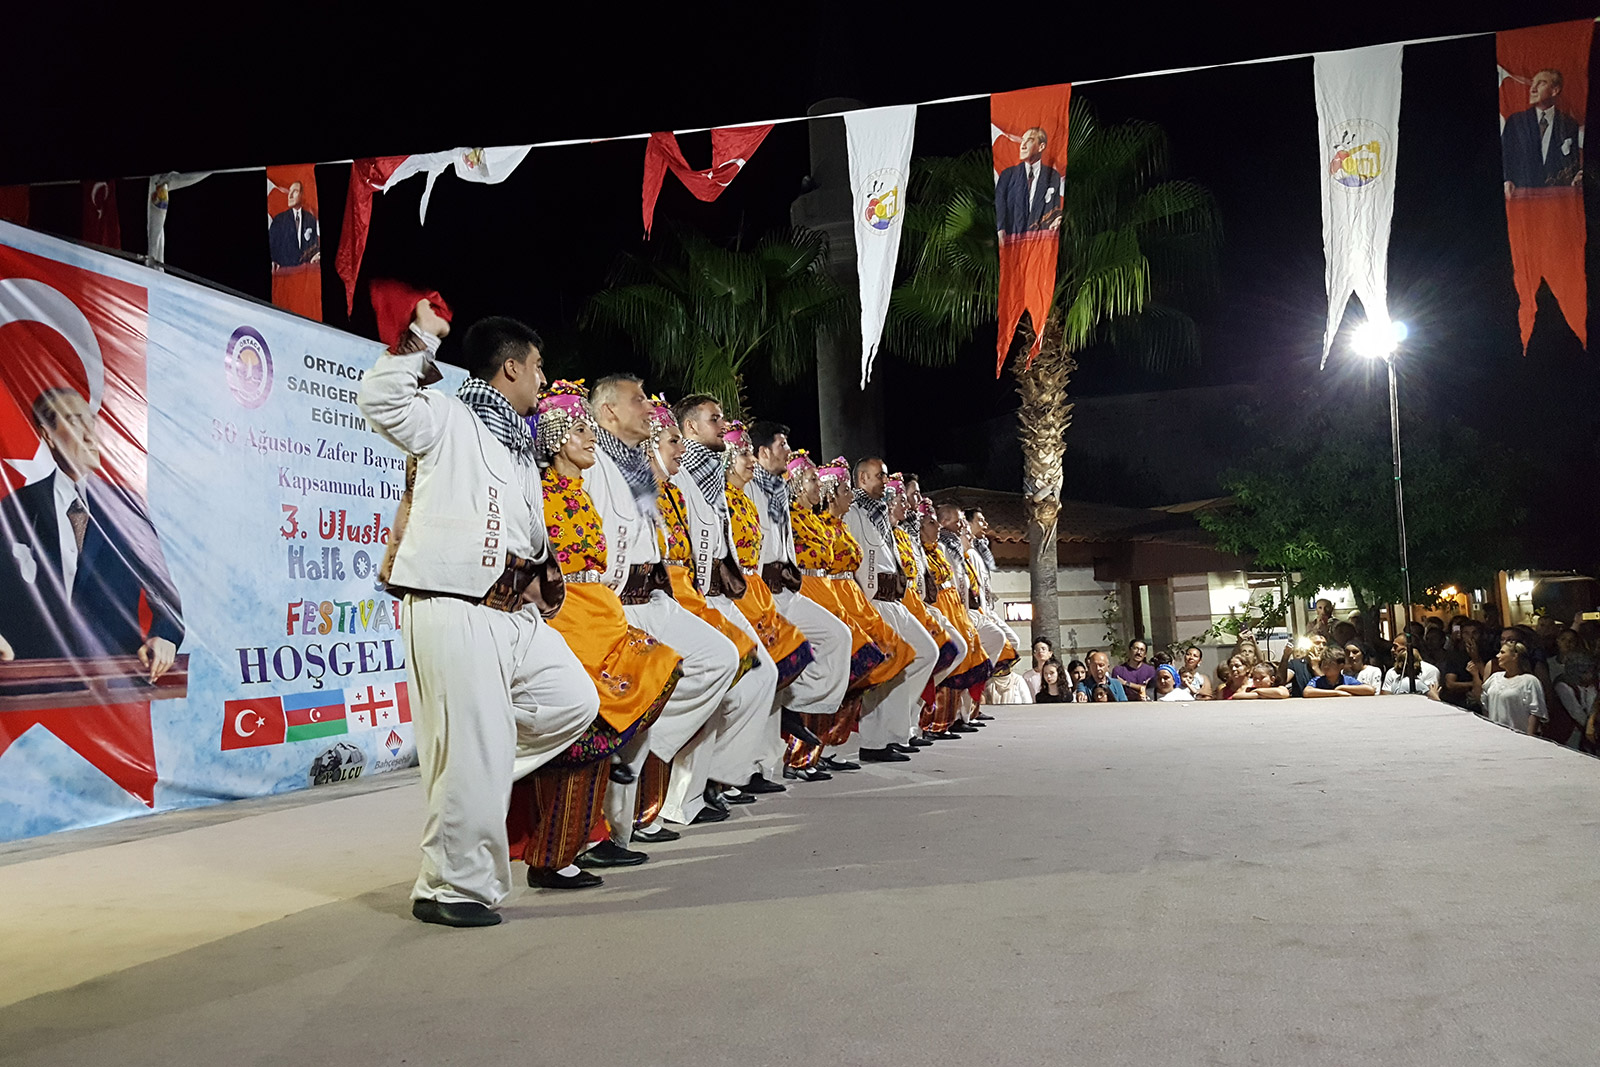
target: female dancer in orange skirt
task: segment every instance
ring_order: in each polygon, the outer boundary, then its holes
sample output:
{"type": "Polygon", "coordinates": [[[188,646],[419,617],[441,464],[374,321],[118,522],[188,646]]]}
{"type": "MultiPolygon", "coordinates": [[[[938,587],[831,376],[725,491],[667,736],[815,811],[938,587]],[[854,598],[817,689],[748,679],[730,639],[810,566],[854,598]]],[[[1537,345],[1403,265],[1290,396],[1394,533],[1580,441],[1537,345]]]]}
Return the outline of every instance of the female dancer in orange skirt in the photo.
{"type": "Polygon", "coordinates": [[[600,878],[572,864],[600,815],[611,755],[657,719],[681,677],[681,659],[675,651],[628,623],[615,592],[601,580],[607,565],[607,548],[601,520],[583,486],[583,472],[596,462],[593,425],[581,384],[558,380],[540,399],[535,443],[543,473],[544,514],[551,548],[566,580],[565,600],[550,625],[564,637],[595,683],[600,699],[600,714],[590,731],[552,764],[514,784],[508,815],[508,832],[513,856],[529,864],[529,885],[548,888],[580,888],[600,884],[600,878]]]}
{"type": "Polygon", "coordinates": [[[802,593],[844,622],[852,632],[851,676],[845,699],[838,712],[831,716],[807,715],[802,719],[819,743],[792,735],[785,757],[786,767],[800,773],[821,764],[829,770],[857,770],[860,766],[852,761],[824,758],[823,746],[842,747],[859,719],[861,696],[873,686],[868,677],[888,659],[868,631],[866,622],[853,616],[842,604],[831,576],[834,572],[835,534],[816,512],[821,503],[821,488],[815,464],[803,449],[792,453],[787,469],[791,505],[790,514],[797,566],[802,570],[802,593]]]}
{"type": "MultiPolygon", "coordinates": [[[[923,692],[919,729],[926,734],[933,722],[938,682],[949,675],[963,649],[946,632],[946,625],[930,608],[930,601],[925,597],[930,588],[920,554],[905,523],[909,512],[910,502],[903,475],[893,473],[885,483],[885,503],[902,569],[911,579],[901,601],[908,611],[924,628],[939,646],[939,655],[933,672],[923,692]]],[[[928,737],[913,737],[912,745],[928,745],[932,739],[928,737]]]]}

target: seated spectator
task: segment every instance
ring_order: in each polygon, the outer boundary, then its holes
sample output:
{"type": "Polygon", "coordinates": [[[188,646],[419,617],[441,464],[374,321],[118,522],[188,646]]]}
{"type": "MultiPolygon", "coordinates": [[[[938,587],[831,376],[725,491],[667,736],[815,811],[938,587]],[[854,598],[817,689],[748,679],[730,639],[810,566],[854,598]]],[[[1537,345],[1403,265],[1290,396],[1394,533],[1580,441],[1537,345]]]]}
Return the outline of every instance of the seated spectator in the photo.
{"type": "Polygon", "coordinates": [[[1170,664],[1163,664],[1158,667],[1155,682],[1155,699],[1159,701],[1176,702],[1191,702],[1195,699],[1194,694],[1182,686],[1177,669],[1170,664]]]}
{"type": "Polygon", "coordinates": [[[1544,735],[1555,742],[1589,750],[1594,740],[1597,699],[1596,670],[1595,661],[1586,654],[1575,651],[1568,655],[1559,681],[1554,684],[1556,700],[1552,706],[1549,724],[1544,735]]]}
{"type": "Polygon", "coordinates": [[[1371,658],[1366,645],[1359,640],[1352,639],[1345,643],[1346,672],[1357,678],[1360,684],[1370,687],[1375,695],[1382,689],[1382,671],[1370,663],[1371,658]]]}
{"type": "Polygon", "coordinates": [[[1342,649],[1331,647],[1325,650],[1319,662],[1319,675],[1308,684],[1301,693],[1302,697],[1359,696],[1375,695],[1376,689],[1363,683],[1345,671],[1346,657],[1342,649]]]}
{"type": "Polygon", "coordinates": [[[1425,662],[1409,637],[1403,634],[1392,645],[1393,665],[1384,675],[1381,693],[1389,694],[1402,693],[1429,694],[1437,691],[1439,684],[1439,672],[1434,666],[1425,662]]]}
{"type": "Polygon", "coordinates": [[[1022,673],[1021,677],[1028,686],[1032,696],[1037,697],[1040,686],[1040,674],[1043,664],[1053,657],[1053,646],[1049,638],[1041,637],[1032,642],[1032,664],[1030,668],[1022,673]]]}
{"type": "Polygon", "coordinates": [[[1224,668],[1224,680],[1217,693],[1217,699],[1226,700],[1251,697],[1250,669],[1242,656],[1235,654],[1226,661],[1224,668]]]}
{"type": "Polygon", "coordinates": [[[1187,689],[1199,700],[1207,700],[1212,698],[1212,687],[1209,679],[1201,669],[1203,651],[1197,646],[1191,645],[1185,651],[1183,664],[1179,671],[1183,686],[1187,689]]]}
{"type": "Polygon", "coordinates": [[[1039,672],[1040,684],[1035,699],[1035,703],[1071,702],[1073,698],[1070,684],[1063,677],[1063,668],[1058,660],[1051,658],[1044,662],[1039,672]]]}
{"type": "Polygon", "coordinates": [[[1068,663],[1066,668],[1067,680],[1075,691],[1079,689],[1088,677],[1088,669],[1083,661],[1075,659],[1068,663]]]}
{"type": "Polygon", "coordinates": [[[1144,640],[1136,638],[1129,645],[1127,661],[1112,669],[1112,676],[1121,682],[1129,700],[1142,701],[1148,699],[1153,699],[1153,695],[1147,696],[1146,689],[1153,681],[1157,670],[1147,662],[1148,646],[1144,640]]]}
{"type": "Polygon", "coordinates": [[[1087,678],[1078,685],[1078,690],[1086,693],[1092,700],[1096,699],[1093,690],[1098,687],[1105,687],[1111,694],[1110,700],[1123,703],[1129,699],[1120,680],[1112,675],[1109,666],[1109,657],[1103,651],[1095,651],[1090,653],[1087,659],[1087,678]]]}
{"type": "Polygon", "coordinates": [[[1480,671],[1475,671],[1475,695],[1479,696],[1486,716],[1492,721],[1522,733],[1537,734],[1541,725],[1551,717],[1545,699],[1545,688],[1532,670],[1533,663],[1527,646],[1519,641],[1508,641],[1503,644],[1496,660],[1497,671],[1485,679],[1480,671]]]}
{"type": "Polygon", "coordinates": [[[1275,668],[1271,663],[1263,662],[1257,664],[1251,671],[1251,695],[1258,699],[1285,699],[1291,696],[1289,688],[1279,683],[1275,668]]]}
{"type": "Polygon", "coordinates": [[[1116,700],[1112,690],[1107,684],[1095,684],[1089,698],[1090,702],[1112,702],[1116,700]]]}

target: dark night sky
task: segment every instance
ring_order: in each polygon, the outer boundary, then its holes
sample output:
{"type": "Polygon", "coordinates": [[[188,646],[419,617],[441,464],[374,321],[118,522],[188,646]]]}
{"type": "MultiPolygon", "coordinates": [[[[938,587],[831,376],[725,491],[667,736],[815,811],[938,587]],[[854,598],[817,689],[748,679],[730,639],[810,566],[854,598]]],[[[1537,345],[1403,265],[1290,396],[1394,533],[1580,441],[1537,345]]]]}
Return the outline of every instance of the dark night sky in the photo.
{"type": "MultiPolygon", "coordinates": [[[[121,55],[131,64],[63,62],[59,46],[21,52],[5,75],[14,86],[0,184],[345,158],[726,123],[801,114],[812,101],[838,95],[884,104],[1404,39],[1509,28],[1594,15],[1592,2],[1406,6],[1248,11],[1190,4],[1177,16],[1125,4],[1126,14],[1051,14],[1061,29],[1054,43],[989,42],[970,12],[931,17],[904,6],[878,27],[856,5],[709,9],[685,22],[681,5],[613,8],[584,24],[521,16],[475,21],[441,13],[380,18],[369,4],[350,16],[307,7],[279,33],[270,9],[254,11],[259,28],[157,15],[143,8],[18,28],[17,39],[79,42],[82,55],[121,55]]],[[[1548,435],[1554,449],[1595,449],[1596,365],[1548,307],[1526,360],[1518,352],[1499,174],[1492,36],[1407,49],[1390,284],[1392,311],[1413,323],[1412,376],[1455,410],[1509,438],[1548,435]],[[1506,397],[1538,399],[1538,408],[1508,408],[1506,397]]],[[[1105,352],[1089,352],[1073,389],[1080,395],[1252,380],[1298,382],[1318,348],[1324,313],[1311,60],[1298,60],[1079,87],[1104,120],[1151,119],[1169,132],[1173,173],[1213,190],[1225,230],[1219,297],[1201,312],[1202,366],[1158,378],[1137,375],[1105,352]]],[[[365,275],[396,273],[439,286],[466,319],[497,311],[522,316],[545,331],[556,369],[592,378],[620,365],[646,371],[633,354],[577,335],[573,321],[621,251],[640,249],[640,140],[537,150],[505,184],[488,188],[441,177],[424,228],[417,225],[420,178],[377,198],[365,275]]],[[[250,294],[269,292],[258,174],[219,176],[174,194],[167,232],[170,263],[250,294]]],[[[786,222],[809,162],[805,124],[779,125],[718,204],[702,205],[668,177],[656,216],[751,241],[786,222]]],[[[958,366],[929,372],[887,357],[878,364],[893,397],[959,397],[954,424],[982,424],[1014,409],[1011,381],[994,381],[991,334],[958,366]]],[[[987,102],[922,108],[915,152],[952,154],[986,144],[987,102]]],[[[961,463],[963,445],[921,407],[903,405],[890,413],[891,438],[915,456],[961,463]]],[[[781,391],[758,379],[750,384],[755,408],[794,424],[799,441],[816,443],[815,383],[781,391]]],[[[317,171],[326,260],[338,234],[349,168],[333,164],[317,171]]],[[[76,234],[75,190],[35,191],[35,225],[76,234]]],[[[143,183],[124,183],[121,200],[126,247],[142,252],[143,183]]],[[[343,292],[326,263],[327,321],[343,327],[343,292]]],[[[691,164],[709,159],[707,137],[681,138],[691,164]]],[[[354,330],[370,330],[359,293],[354,330]]]]}

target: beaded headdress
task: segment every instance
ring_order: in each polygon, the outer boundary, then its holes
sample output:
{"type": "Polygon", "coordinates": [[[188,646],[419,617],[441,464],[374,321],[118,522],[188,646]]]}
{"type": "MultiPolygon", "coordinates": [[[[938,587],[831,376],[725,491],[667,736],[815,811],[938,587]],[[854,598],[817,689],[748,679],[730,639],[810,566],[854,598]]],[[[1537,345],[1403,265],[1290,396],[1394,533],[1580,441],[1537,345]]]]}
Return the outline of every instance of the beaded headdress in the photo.
{"type": "Polygon", "coordinates": [[[745,425],[737,420],[730,420],[726,425],[727,427],[723,439],[726,448],[731,452],[753,452],[753,447],[749,433],[745,425]]]}
{"type": "Polygon", "coordinates": [[[676,420],[673,416],[669,405],[661,394],[656,394],[648,397],[648,402],[651,406],[650,417],[650,440],[653,445],[657,443],[665,431],[676,426],[676,420]]]}
{"type": "Polygon", "coordinates": [[[811,458],[808,450],[803,448],[792,450],[786,469],[787,476],[792,479],[802,474],[807,470],[816,468],[816,464],[811,458]]]}
{"type": "Polygon", "coordinates": [[[843,456],[836,458],[826,465],[818,467],[816,472],[821,486],[824,498],[829,497],[840,488],[848,486],[850,478],[849,461],[843,456]]]}
{"type": "Polygon", "coordinates": [[[588,392],[582,379],[574,381],[558,380],[550,384],[540,397],[537,407],[535,447],[540,462],[547,464],[563,447],[575,426],[581,422],[593,428],[594,422],[587,403],[588,392]]]}

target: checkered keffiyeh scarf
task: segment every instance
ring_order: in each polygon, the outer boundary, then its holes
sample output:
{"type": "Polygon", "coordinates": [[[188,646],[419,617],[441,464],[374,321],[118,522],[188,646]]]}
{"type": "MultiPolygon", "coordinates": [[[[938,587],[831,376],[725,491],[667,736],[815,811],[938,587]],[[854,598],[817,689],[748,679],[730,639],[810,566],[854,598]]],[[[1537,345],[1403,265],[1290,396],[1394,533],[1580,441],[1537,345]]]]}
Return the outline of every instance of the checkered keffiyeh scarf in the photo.
{"type": "Polygon", "coordinates": [[[790,523],[790,505],[788,492],[782,476],[768,471],[757,465],[754,474],[754,480],[767,496],[767,508],[769,517],[778,531],[788,530],[790,523]]]}
{"type": "Polygon", "coordinates": [[[535,461],[534,437],[523,417],[519,416],[502,394],[482,379],[469,376],[457,390],[456,395],[509,451],[517,462],[533,465],[535,461]]]}
{"type": "Polygon", "coordinates": [[[993,571],[997,566],[988,538],[975,539],[974,546],[988,570],[993,571]]]}
{"type": "Polygon", "coordinates": [[[643,446],[631,447],[603,428],[595,427],[596,443],[617,465],[636,500],[642,502],[649,501],[652,509],[659,489],[655,476],[643,446]]]}
{"type": "Polygon", "coordinates": [[[883,500],[873,498],[859,488],[854,488],[852,492],[854,502],[865,511],[874,525],[888,541],[893,541],[893,533],[888,520],[886,507],[883,500]]]}
{"type": "Polygon", "coordinates": [[[680,465],[687,470],[709,503],[722,515],[727,514],[726,479],[723,463],[726,452],[717,452],[696,441],[688,441],[680,465]]]}

